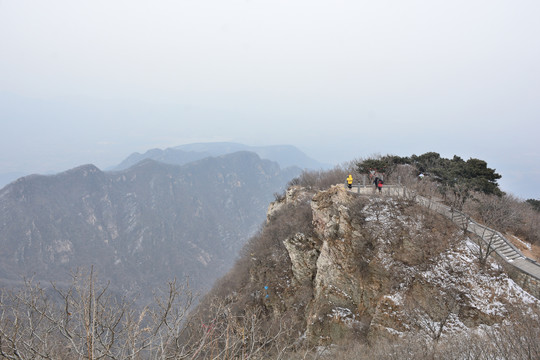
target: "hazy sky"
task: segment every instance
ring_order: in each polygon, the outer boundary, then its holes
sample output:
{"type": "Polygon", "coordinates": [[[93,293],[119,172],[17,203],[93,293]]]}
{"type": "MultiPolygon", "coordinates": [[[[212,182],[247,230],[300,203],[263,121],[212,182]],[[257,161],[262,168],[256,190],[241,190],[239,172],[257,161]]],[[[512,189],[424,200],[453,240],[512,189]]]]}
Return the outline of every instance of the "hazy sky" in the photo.
{"type": "Polygon", "coordinates": [[[503,175],[502,189],[524,198],[540,198],[540,5],[540,1],[462,0],[353,1],[335,0],[173,0],[169,1],[115,0],[0,0],[0,172],[55,172],[88,162],[103,168],[116,164],[132,152],[202,141],[235,141],[250,145],[293,144],[320,161],[335,163],[376,153],[406,155],[435,151],[446,157],[481,158],[503,175]]]}

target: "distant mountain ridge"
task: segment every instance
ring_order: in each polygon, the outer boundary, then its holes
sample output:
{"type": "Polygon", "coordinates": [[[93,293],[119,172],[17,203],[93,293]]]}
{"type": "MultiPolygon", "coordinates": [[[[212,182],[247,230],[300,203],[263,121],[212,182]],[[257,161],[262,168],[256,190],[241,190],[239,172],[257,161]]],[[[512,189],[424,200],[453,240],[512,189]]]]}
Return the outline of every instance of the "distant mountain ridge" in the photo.
{"type": "Polygon", "coordinates": [[[7,172],[5,173],[0,173],[0,189],[9,183],[25,175],[25,173],[21,172],[7,172]]]}
{"type": "Polygon", "coordinates": [[[165,149],[151,149],[142,154],[136,152],[130,155],[112,170],[121,170],[126,169],[145,159],[151,159],[169,164],[181,165],[207,157],[214,156],[219,156],[240,151],[250,151],[255,153],[262,158],[277,162],[281,168],[296,166],[302,169],[319,169],[328,168],[329,165],[321,163],[311,158],[295,147],[291,145],[251,146],[229,142],[215,142],[213,143],[196,143],[183,145],[165,149]]]}
{"type": "Polygon", "coordinates": [[[275,192],[280,191],[290,179],[298,174],[299,170],[292,168],[281,170],[277,163],[261,159],[252,152],[239,152],[218,157],[210,157],[181,166],[165,164],[148,158],[124,171],[104,172],[93,165],[84,165],[56,175],[33,175],[21,178],[0,190],[0,281],[4,283],[20,282],[21,277],[35,275],[40,281],[60,281],[67,278],[69,272],[77,267],[94,265],[102,279],[110,280],[114,289],[120,291],[139,292],[149,297],[152,289],[174,278],[190,278],[193,289],[200,290],[208,287],[231,266],[239,250],[265,219],[266,209],[275,192]]]}

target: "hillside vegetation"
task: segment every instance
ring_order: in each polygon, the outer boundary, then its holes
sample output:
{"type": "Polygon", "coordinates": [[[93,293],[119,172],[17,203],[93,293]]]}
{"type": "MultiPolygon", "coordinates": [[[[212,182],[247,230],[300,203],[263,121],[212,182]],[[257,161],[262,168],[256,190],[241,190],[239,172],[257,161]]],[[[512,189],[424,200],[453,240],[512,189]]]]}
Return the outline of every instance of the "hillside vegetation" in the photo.
{"type": "Polygon", "coordinates": [[[446,204],[469,214],[477,221],[500,231],[509,233],[517,236],[528,243],[540,246],[540,214],[538,210],[539,200],[530,199],[523,201],[510,194],[503,193],[496,181],[502,177],[496,173],[495,169],[489,168],[485,161],[472,158],[466,161],[457,156],[450,159],[442,158],[438,153],[430,152],[419,156],[401,157],[393,155],[382,156],[375,158],[363,159],[356,162],[356,173],[359,178],[372,170],[376,170],[384,174],[391,183],[401,183],[425,196],[441,198],[446,204]]]}
{"type": "MultiPolygon", "coordinates": [[[[491,260],[486,268],[480,264],[475,241],[448,220],[404,199],[359,196],[345,191],[343,186],[327,187],[332,183],[342,183],[348,173],[354,173],[356,178],[361,178],[366,161],[359,161],[357,168],[345,167],[326,172],[306,172],[291,182],[293,186],[270,206],[267,225],[248,244],[234,269],[217,284],[201,306],[202,322],[215,324],[215,342],[207,344],[210,351],[226,350],[225,342],[238,345],[227,349],[241,352],[246,340],[236,337],[245,327],[234,322],[256,315],[258,328],[250,330],[260,339],[272,339],[272,346],[263,347],[268,357],[300,358],[321,356],[321,349],[330,349],[328,357],[358,359],[388,358],[411,359],[434,358],[534,358],[540,355],[540,348],[534,339],[540,335],[539,302],[508,278],[502,266],[491,260]]],[[[478,178],[486,175],[494,180],[496,173],[480,161],[464,161],[454,158],[448,164],[474,168],[467,175],[451,184],[429,174],[422,181],[417,177],[421,170],[412,164],[397,162],[383,169],[385,178],[390,184],[398,179],[426,196],[442,197],[449,203],[472,213],[490,226],[501,226],[531,242],[537,241],[538,228],[534,210],[529,205],[501,192],[494,181],[488,186],[478,178]]]]}
{"type": "MultiPolygon", "coordinates": [[[[233,269],[222,277],[192,312],[193,296],[188,284],[172,281],[155,295],[155,300],[143,309],[133,307],[130,300],[110,296],[107,285],[96,281],[92,273],[75,273],[70,287],[47,289],[30,282],[22,291],[6,291],[1,298],[0,355],[7,358],[27,358],[96,358],[283,359],[540,359],[540,302],[515,284],[505,272],[504,266],[491,259],[484,265],[480,261],[476,239],[446,218],[410,200],[375,194],[368,196],[347,191],[342,184],[349,172],[358,180],[372,170],[361,167],[362,161],[325,172],[305,172],[291,182],[287,192],[277,194],[268,209],[266,222],[244,247],[233,269]]],[[[517,212],[523,233],[518,233],[516,222],[506,222],[507,230],[520,234],[525,241],[534,242],[538,229],[537,213],[530,205],[498,192],[486,192],[471,188],[465,198],[429,173],[423,180],[418,179],[419,169],[413,164],[397,163],[377,172],[384,175],[386,185],[400,181],[426,196],[442,197],[485,221],[500,224],[508,218],[506,211],[517,212]]]]}

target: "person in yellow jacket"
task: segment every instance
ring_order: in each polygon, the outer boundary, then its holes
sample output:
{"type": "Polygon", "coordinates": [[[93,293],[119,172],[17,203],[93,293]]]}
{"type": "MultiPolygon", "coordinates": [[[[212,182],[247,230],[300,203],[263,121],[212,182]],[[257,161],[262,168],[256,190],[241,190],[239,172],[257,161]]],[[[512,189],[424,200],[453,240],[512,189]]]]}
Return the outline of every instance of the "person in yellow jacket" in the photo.
{"type": "Polygon", "coordinates": [[[349,175],[346,180],[347,180],[348,188],[351,189],[352,189],[352,187],[353,179],[351,174],[349,174],[349,175]]]}

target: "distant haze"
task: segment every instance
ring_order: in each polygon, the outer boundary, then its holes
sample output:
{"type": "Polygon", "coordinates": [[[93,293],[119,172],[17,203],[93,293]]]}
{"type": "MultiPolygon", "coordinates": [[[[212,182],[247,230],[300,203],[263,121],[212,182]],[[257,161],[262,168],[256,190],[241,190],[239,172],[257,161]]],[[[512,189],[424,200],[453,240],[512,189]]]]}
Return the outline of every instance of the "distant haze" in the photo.
{"type": "Polygon", "coordinates": [[[128,1],[0,0],[0,174],[57,172],[86,163],[93,163],[102,169],[119,164],[128,154],[198,142],[232,141],[253,146],[292,144],[316,160],[333,164],[376,153],[406,156],[435,150],[445,157],[480,158],[502,175],[501,189],[524,198],[540,198],[540,148],[537,141],[540,130],[540,2],[531,0],[425,1],[272,0],[128,1]]]}

